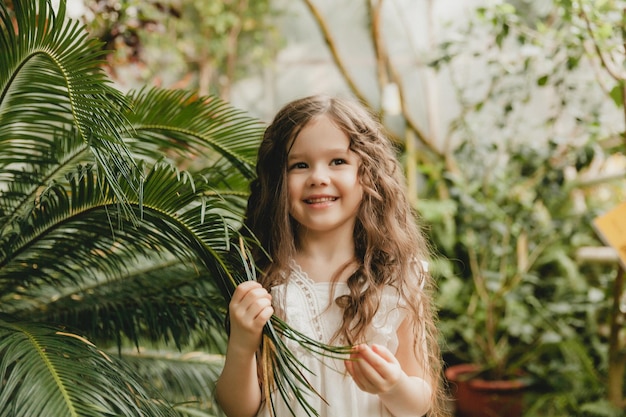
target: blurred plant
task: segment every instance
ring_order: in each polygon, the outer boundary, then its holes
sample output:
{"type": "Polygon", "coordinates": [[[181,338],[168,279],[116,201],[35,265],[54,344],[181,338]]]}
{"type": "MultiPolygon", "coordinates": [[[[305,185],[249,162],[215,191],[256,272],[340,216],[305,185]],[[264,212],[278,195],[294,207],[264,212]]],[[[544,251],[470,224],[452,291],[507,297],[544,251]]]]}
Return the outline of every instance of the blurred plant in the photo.
{"type": "Polygon", "coordinates": [[[210,0],[174,0],[156,1],[122,0],[84,0],[89,11],[85,16],[89,31],[93,35],[104,41],[106,50],[111,51],[108,57],[109,69],[118,82],[132,85],[132,77],[139,77],[135,82],[141,85],[145,83],[197,90],[200,95],[215,94],[224,99],[229,99],[232,85],[241,78],[264,67],[277,41],[275,33],[268,18],[272,13],[269,0],[232,0],[228,1],[210,0]]]}
{"type": "Polygon", "coordinates": [[[465,326],[450,322],[451,340],[460,335],[464,342],[452,349],[457,355],[469,347],[495,359],[494,367],[519,343],[531,353],[520,358],[527,368],[538,376],[546,399],[534,403],[531,412],[560,414],[581,411],[617,415],[624,406],[622,398],[623,372],[618,376],[619,363],[610,359],[620,340],[603,332],[596,320],[616,321],[610,313],[613,301],[621,299],[621,290],[610,283],[611,266],[588,267],[576,260],[576,248],[601,245],[590,224],[595,216],[626,198],[625,180],[623,75],[616,71],[623,61],[623,3],[610,1],[510,1],[477,8],[477,15],[457,42],[443,43],[440,57],[432,63],[452,71],[452,78],[464,110],[455,121],[452,132],[460,146],[454,153],[465,181],[459,182],[456,174],[438,173],[437,178],[450,179],[449,195],[455,203],[446,202],[437,221],[443,221],[433,234],[446,258],[458,259],[470,269],[455,270],[454,274],[473,281],[469,290],[465,281],[445,280],[444,287],[470,296],[465,311],[451,305],[451,296],[442,295],[444,314],[473,313],[472,307],[480,305],[486,314],[459,319],[465,326]],[[485,74],[467,78],[468,58],[484,63],[485,74]],[[451,236],[450,231],[461,231],[460,225],[466,225],[472,238],[451,236]],[[523,327],[535,334],[532,345],[518,333],[523,327]],[[466,146],[478,147],[478,157],[466,158],[466,146]],[[471,335],[472,324],[480,324],[485,337],[471,335]],[[522,190],[525,203],[513,205],[522,190]],[[464,41],[478,36],[486,40],[482,43],[464,41]],[[507,154],[504,165],[493,162],[507,154]],[[494,322],[487,312],[501,317],[494,322]],[[501,284],[489,279],[500,276],[501,284]],[[519,299],[526,308],[519,311],[519,299]]]}
{"type": "Polygon", "coordinates": [[[571,245],[593,243],[589,213],[577,211],[572,185],[566,179],[564,171],[586,158],[585,151],[553,144],[543,147],[488,147],[467,143],[459,148],[456,154],[460,166],[467,167],[461,176],[449,174],[446,178],[450,192],[444,212],[437,201],[424,203],[422,212],[432,226],[433,239],[445,257],[438,266],[445,280],[441,292],[442,324],[449,343],[463,342],[451,349],[459,359],[481,365],[481,372],[489,379],[508,379],[517,375],[554,343],[576,335],[577,329],[564,326],[561,317],[581,308],[581,297],[589,288],[587,282],[579,271],[571,245]],[[558,314],[563,299],[571,300],[573,306],[558,314]]]}

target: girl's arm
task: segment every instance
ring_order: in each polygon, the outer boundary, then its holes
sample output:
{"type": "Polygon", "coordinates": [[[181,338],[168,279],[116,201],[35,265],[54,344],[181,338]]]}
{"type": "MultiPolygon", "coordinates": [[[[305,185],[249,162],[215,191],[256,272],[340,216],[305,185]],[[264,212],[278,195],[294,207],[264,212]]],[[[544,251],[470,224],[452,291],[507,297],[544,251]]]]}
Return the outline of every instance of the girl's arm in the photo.
{"type": "Polygon", "coordinates": [[[261,403],[261,392],[257,372],[256,353],[260,345],[263,327],[273,313],[271,302],[271,296],[258,282],[250,281],[238,285],[229,304],[230,322],[230,331],[224,368],[216,384],[216,400],[228,417],[253,417],[257,412],[261,403]]]}
{"type": "Polygon", "coordinates": [[[415,335],[406,318],[397,331],[399,346],[395,356],[385,347],[377,345],[368,346],[364,344],[356,346],[350,360],[346,361],[347,369],[360,389],[373,394],[377,394],[387,409],[396,417],[421,416],[427,413],[431,406],[432,398],[432,390],[427,371],[420,363],[416,354],[424,358],[425,352],[415,352],[414,347],[415,335]]]}

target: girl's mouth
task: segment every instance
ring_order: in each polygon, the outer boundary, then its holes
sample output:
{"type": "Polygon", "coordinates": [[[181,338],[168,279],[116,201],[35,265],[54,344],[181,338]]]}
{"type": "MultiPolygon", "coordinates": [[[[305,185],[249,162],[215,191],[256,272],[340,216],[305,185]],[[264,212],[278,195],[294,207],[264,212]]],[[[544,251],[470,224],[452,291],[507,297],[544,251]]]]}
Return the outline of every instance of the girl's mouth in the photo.
{"type": "Polygon", "coordinates": [[[304,200],[306,204],[316,204],[335,201],[337,200],[337,197],[320,197],[318,198],[312,198],[304,200]]]}

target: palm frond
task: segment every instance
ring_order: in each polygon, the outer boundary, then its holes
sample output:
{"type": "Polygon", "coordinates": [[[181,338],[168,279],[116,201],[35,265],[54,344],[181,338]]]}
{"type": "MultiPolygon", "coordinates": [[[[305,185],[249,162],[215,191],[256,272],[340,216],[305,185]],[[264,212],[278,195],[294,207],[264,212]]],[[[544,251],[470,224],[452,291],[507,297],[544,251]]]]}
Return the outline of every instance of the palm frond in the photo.
{"type": "Polygon", "coordinates": [[[125,270],[125,265],[129,260],[140,256],[148,258],[163,253],[169,253],[181,259],[194,259],[200,246],[206,255],[220,257],[219,253],[226,250],[240,223],[240,208],[231,206],[232,199],[198,196],[192,177],[165,163],[155,165],[146,177],[143,201],[129,200],[134,210],[144,217],[139,224],[124,224],[124,219],[115,208],[115,200],[106,183],[101,183],[88,167],[80,169],[68,178],[70,185],[66,188],[59,186],[51,187],[41,193],[40,202],[20,224],[19,232],[5,238],[0,250],[0,286],[5,294],[19,292],[20,287],[30,287],[43,284],[54,285],[60,280],[77,285],[83,283],[87,275],[84,271],[93,271],[113,277],[125,270]],[[195,249],[184,243],[198,245],[195,249]]]}
{"type": "Polygon", "coordinates": [[[206,412],[203,410],[199,410],[199,409],[184,405],[177,405],[176,410],[184,417],[218,417],[223,415],[223,413],[206,412]]]}
{"type": "MultiPolygon", "coordinates": [[[[262,354],[260,358],[260,366],[262,371],[265,400],[271,410],[272,415],[276,415],[274,407],[274,401],[271,393],[277,391],[284,400],[292,415],[296,416],[295,411],[291,405],[293,399],[301,405],[307,416],[319,416],[318,410],[314,409],[306,399],[311,395],[315,395],[325,401],[321,393],[317,392],[307,378],[314,375],[287,346],[285,339],[290,339],[313,354],[340,359],[347,359],[352,350],[352,346],[332,346],[311,338],[306,335],[295,330],[277,316],[273,315],[264,328],[262,342],[262,354]]],[[[233,287],[247,280],[256,280],[256,267],[251,259],[249,245],[257,245],[259,242],[248,242],[240,238],[240,246],[234,245],[230,253],[231,257],[239,257],[239,262],[231,259],[228,265],[241,265],[230,274],[233,287]]],[[[232,293],[223,293],[225,299],[230,300],[232,293]]]]}
{"type": "MultiPolygon", "coordinates": [[[[61,1],[57,15],[47,0],[29,1],[15,0],[15,22],[2,2],[0,12],[0,312],[14,317],[68,323],[122,346],[122,336],[139,344],[139,340],[173,340],[178,346],[204,332],[215,331],[236,284],[257,277],[246,245],[259,245],[253,238],[233,245],[238,240],[248,183],[254,176],[254,162],[263,124],[216,98],[198,97],[182,91],[140,90],[125,97],[112,87],[100,67],[102,53],[99,42],[89,38],[80,24],[65,18],[65,1],[61,1]],[[179,276],[171,276],[177,268],[165,266],[174,259],[182,263],[179,276]],[[183,170],[176,167],[171,161],[188,163],[183,170]],[[219,290],[222,300],[213,302],[219,290]]],[[[132,416],[142,408],[156,407],[150,415],[168,415],[172,409],[163,408],[117,369],[117,365],[80,336],[42,325],[26,324],[0,319],[0,404],[10,404],[0,410],[0,416],[41,415],[45,403],[48,415],[85,415],[114,414],[132,416]],[[31,403],[23,399],[26,392],[37,392],[37,400],[31,403]],[[99,382],[105,376],[114,387],[99,382]],[[119,402],[118,408],[105,408],[119,402]]],[[[309,414],[316,413],[305,405],[306,372],[281,339],[290,338],[318,354],[342,355],[348,350],[325,346],[296,332],[275,317],[266,328],[268,375],[284,397],[294,392],[309,414]]]]}
{"type": "Polygon", "coordinates": [[[214,352],[224,352],[225,341],[224,322],[226,303],[211,279],[199,266],[189,262],[182,263],[177,259],[165,259],[161,261],[152,259],[127,266],[128,272],[116,278],[94,279],[79,286],[65,286],[61,289],[55,286],[45,286],[36,291],[31,290],[29,299],[8,299],[3,308],[17,318],[27,318],[40,322],[63,323],[81,332],[100,345],[105,345],[114,339],[121,346],[122,336],[126,337],[138,346],[141,338],[154,342],[173,340],[178,348],[189,344],[195,333],[202,333],[202,346],[214,352]]]}
{"type": "Polygon", "coordinates": [[[132,377],[121,363],[105,354],[81,336],[54,327],[38,324],[16,323],[0,319],[0,402],[3,406],[0,410],[1,417],[28,417],[44,415],[97,417],[111,415],[138,416],[176,416],[175,411],[156,398],[132,377]],[[37,395],[32,395],[32,389],[36,389],[37,395]]]}
{"type": "Polygon", "coordinates": [[[55,128],[59,134],[34,153],[32,145],[25,144],[22,150],[13,148],[12,152],[8,149],[0,150],[0,165],[5,167],[0,173],[0,182],[5,185],[0,202],[0,227],[10,224],[25,214],[29,207],[35,203],[42,188],[47,185],[58,181],[62,181],[67,173],[76,169],[76,165],[81,162],[94,162],[90,155],[89,148],[80,137],[75,129],[61,130],[55,128]]]}
{"type": "MultiPolygon", "coordinates": [[[[0,4],[0,96],[0,172],[22,162],[18,157],[22,155],[24,164],[49,152],[50,144],[58,131],[75,129],[84,143],[88,145],[104,176],[111,182],[114,193],[123,204],[124,200],[119,187],[118,176],[123,175],[129,183],[133,161],[120,133],[129,125],[121,110],[128,107],[123,95],[112,87],[101,67],[103,52],[99,41],[88,37],[84,27],[78,22],[65,18],[65,2],[61,2],[56,15],[48,0],[14,2],[15,12],[14,22],[4,3],[0,4]]],[[[134,193],[140,193],[140,184],[133,183],[134,193]]]]}
{"type": "Polygon", "coordinates": [[[165,393],[170,403],[175,404],[183,407],[188,411],[194,409],[198,411],[217,413],[213,396],[215,382],[223,366],[223,355],[213,355],[195,351],[183,353],[175,353],[167,351],[143,350],[123,350],[122,355],[123,360],[138,375],[165,393]]]}
{"type": "Polygon", "coordinates": [[[228,284],[207,272],[206,264],[220,264],[220,270],[226,268],[225,254],[240,222],[241,204],[233,206],[232,201],[241,197],[204,196],[195,189],[193,179],[166,163],[158,163],[146,176],[144,199],[141,206],[137,200],[130,203],[138,213],[141,209],[144,217],[141,222],[118,228],[111,225],[123,221],[111,206],[113,198],[89,168],[78,169],[69,179],[69,188],[52,187],[41,193],[41,204],[24,223],[20,233],[5,244],[13,250],[4,257],[0,277],[2,292],[0,310],[18,317],[27,317],[66,323],[82,330],[91,337],[120,339],[123,334],[136,342],[140,336],[162,341],[172,338],[179,347],[195,329],[223,328],[225,311],[224,286],[228,284]],[[156,269],[157,262],[172,259],[185,262],[156,269]],[[152,266],[139,273],[137,268],[147,263],[152,266]],[[196,257],[199,250],[205,257],[202,262],[196,257]],[[132,299],[137,292],[143,295],[140,299],[132,299]]]}
{"type": "Polygon", "coordinates": [[[262,123],[217,97],[197,97],[193,93],[181,90],[167,90],[154,88],[131,92],[128,97],[133,109],[127,115],[133,129],[126,141],[132,148],[135,153],[157,159],[162,157],[164,149],[169,153],[175,152],[187,159],[202,158],[202,166],[207,166],[224,159],[236,168],[222,171],[240,172],[248,180],[254,176],[254,166],[257,149],[264,127],[262,123]]]}

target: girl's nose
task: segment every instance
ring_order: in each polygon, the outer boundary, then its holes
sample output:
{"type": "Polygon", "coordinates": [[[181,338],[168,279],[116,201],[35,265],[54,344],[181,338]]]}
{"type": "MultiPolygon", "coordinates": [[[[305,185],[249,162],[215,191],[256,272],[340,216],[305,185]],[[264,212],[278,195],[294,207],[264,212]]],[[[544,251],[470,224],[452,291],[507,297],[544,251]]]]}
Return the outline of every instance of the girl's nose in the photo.
{"type": "Polygon", "coordinates": [[[328,185],[330,181],[329,176],[328,170],[324,167],[315,167],[311,172],[308,181],[309,185],[311,186],[328,185]]]}

